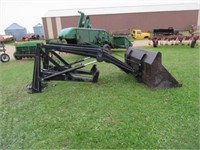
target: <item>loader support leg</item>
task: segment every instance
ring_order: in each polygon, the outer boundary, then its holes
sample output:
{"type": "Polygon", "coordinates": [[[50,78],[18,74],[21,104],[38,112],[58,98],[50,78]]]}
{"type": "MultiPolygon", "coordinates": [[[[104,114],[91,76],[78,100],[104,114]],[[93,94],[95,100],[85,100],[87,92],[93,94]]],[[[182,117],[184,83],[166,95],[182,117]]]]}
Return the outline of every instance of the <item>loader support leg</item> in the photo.
{"type": "Polygon", "coordinates": [[[98,80],[99,72],[94,63],[98,62],[96,60],[84,64],[80,63],[91,58],[89,57],[83,58],[75,61],[71,63],[66,62],[62,57],[55,52],[55,49],[46,48],[45,50],[42,46],[43,45],[38,45],[36,49],[33,73],[32,83],[28,85],[27,84],[27,89],[28,93],[35,93],[42,92],[42,89],[47,86],[47,81],[53,80],[70,81],[78,81],[97,82],[98,80]],[[92,68],[89,70],[83,70],[82,68],[92,64],[94,64],[92,68]],[[49,54],[52,54],[53,57],[50,57],[49,54]]]}
{"type": "Polygon", "coordinates": [[[34,67],[33,71],[33,75],[32,84],[28,85],[27,84],[27,89],[29,93],[34,93],[41,92],[42,88],[41,75],[41,54],[40,52],[41,50],[38,44],[37,46],[35,56],[34,67]]]}

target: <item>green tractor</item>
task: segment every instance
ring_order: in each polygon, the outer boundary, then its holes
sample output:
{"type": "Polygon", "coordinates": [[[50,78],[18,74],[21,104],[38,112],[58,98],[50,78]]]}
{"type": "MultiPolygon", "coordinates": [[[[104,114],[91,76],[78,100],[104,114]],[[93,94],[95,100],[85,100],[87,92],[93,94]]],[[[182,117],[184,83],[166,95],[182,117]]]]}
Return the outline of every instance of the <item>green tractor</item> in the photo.
{"type": "Polygon", "coordinates": [[[79,11],[78,13],[80,13],[80,19],[79,17],[78,27],[72,27],[66,28],[61,30],[58,35],[60,40],[66,40],[68,44],[94,45],[101,47],[109,51],[111,51],[111,48],[125,48],[127,49],[132,46],[132,44],[128,39],[128,38],[124,36],[114,35],[110,35],[106,30],[102,29],[91,28],[92,25],[91,24],[90,17],[85,15],[84,13],[79,11]]]}

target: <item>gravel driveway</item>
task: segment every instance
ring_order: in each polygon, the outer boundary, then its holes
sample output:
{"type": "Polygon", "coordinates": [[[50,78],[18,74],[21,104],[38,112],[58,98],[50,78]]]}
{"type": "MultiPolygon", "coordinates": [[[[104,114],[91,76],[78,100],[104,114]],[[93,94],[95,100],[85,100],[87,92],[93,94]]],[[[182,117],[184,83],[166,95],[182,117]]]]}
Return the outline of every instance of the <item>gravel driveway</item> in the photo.
{"type": "Polygon", "coordinates": [[[137,40],[133,42],[133,47],[147,46],[149,45],[149,40],[147,39],[143,39],[145,40],[137,40]]]}
{"type": "Polygon", "coordinates": [[[15,51],[15,46],[7,45],[5,46],[6,52],[10,57],[10,59],[14,59],[14,56],[13,55],[15,51]]]}
{"type": "MultiPolygon", "coordinates": [[[[14,59],[14,56],[13,55],[15,51],[15,46],[10,45],[6,45],[5,48],[6,48],[6,52],[10,57],[10,59],[14,59]]],[[[145,40],[147,39],[143,40],[138,40],[133,42],[133,47],[148,46],[148,44],[149,40],[145,40]]]]}

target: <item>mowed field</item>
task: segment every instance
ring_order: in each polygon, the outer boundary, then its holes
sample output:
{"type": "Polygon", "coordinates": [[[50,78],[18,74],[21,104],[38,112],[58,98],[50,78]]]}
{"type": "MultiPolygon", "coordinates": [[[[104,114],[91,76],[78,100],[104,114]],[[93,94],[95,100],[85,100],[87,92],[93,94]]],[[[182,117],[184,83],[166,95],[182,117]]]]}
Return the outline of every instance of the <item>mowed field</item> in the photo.
{"type": "MultiPolygon", "coordinates": [[[[199,46],[192,48],[185,45],[173,46],[168,45],[155,48],[151,46],[140,47],[143,49],[162,52],[162,63],[168,70],[183,86],[179,88],[152,90],[148,89],[146,85],[137,82],[132,76],[128,75],[115,66],[104,62],[96,64],[100,72],[99,83],[77,82],[68,81],[64,82],[54,81],[49,82],[48,87],[44,89],[42,93],[30,94],[26,93],[26,85],[31,83],[33,74],[33,59],[12,60],[7,63],[0,63],[0,119],[0,131],[1,135],[0,140],[0,149],[92,149],[126,149],[130,148],[135,149],[199,149],[199,78],[199,46]]],[[[115,50],[112,54],[123,61],[124,51],[115,50]]],[[[70,61],[81,57],[80,56],[65,54],[64,58],[70,61]]]]}

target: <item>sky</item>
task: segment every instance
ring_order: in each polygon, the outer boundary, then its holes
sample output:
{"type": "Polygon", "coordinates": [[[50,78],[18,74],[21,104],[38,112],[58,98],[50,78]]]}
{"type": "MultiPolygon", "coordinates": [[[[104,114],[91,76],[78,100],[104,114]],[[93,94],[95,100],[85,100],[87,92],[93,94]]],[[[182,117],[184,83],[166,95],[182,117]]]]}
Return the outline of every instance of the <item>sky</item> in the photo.
{"type": "Polygon", "coordinates": [[[150,5],[157,5],[165,3],[195,3],[198,5],[200,4],[200,0],[169,0],[165,1],[161,0],[0,0],[0,34],[5,34],[4,30],[13,23],[16,23],[26,28],[28,33],[33,33],[33,26],[37,25],[38,23],[42,23],[42,18],[48,10],[64,9],[81,8],[88,8],[109,7],[121,6],[150,5]]]}

